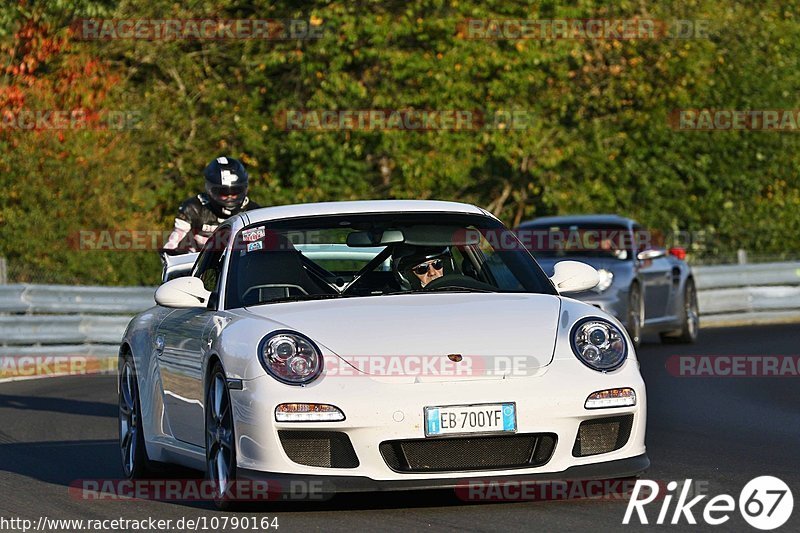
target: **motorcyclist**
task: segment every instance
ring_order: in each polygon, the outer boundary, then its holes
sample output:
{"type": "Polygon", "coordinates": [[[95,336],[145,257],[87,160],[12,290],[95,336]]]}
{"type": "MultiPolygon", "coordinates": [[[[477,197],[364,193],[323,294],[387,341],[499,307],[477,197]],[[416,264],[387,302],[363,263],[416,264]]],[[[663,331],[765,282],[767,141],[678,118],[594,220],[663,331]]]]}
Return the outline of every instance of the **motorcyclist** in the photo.
{"type": "Polygon", "coordinates": [[[173,255],[196,252],[200,250],[217,227],[228,218],[243,211],[251,210],[260,207],[247,196],[248,186],[248,174],[242,162],[232,158],[223,156],[212,160],[204,170],[205,184],[205,192],[188,199],[181,204],[175,219],[174,228],[162,250],[166,254],[173,255]]]}

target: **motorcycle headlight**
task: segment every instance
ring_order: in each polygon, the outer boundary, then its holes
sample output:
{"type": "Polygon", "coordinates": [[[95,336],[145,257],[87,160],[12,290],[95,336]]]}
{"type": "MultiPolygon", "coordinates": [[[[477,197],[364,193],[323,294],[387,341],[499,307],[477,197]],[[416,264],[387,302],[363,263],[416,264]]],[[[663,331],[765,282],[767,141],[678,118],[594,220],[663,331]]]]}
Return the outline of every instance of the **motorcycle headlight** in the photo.
{"type": "Polygon", "coordinates": [[[598,269],[599,281],[597,285],[594,289],[597,292],[603,292],[608,289],[611,285],[613,281],[613,273],[605,269],[598,269]]]}
{"type": "Polygon", "coordinates": [[[317,346],[308,338],[296,332],[288,331],[276,331],[264,338],[260,343],[258,353],[261,364],[268,373],[281,382],[293,385],[302,385],[311,382],[320,374],[323,364],[323,358],[317,346]]]}
{"type": "Polygon", "coordinates": [[[580,321],[573,327],[571,336],[572,342],[572,348],[579,360],[591,368],[598,371],[610,371],[620,366],[625,361],[627,354],[627,346],[623,333],[615,326],[606,320],[599,318],[588,318],[580,321]]]}

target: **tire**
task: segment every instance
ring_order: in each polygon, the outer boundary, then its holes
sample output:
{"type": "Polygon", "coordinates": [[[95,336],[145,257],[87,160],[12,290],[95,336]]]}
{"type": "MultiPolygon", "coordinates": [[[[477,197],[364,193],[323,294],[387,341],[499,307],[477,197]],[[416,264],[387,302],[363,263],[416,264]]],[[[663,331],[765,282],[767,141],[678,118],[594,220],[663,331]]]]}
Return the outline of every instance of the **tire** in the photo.
{"type": "Polygon", "coordinates": [[[147,455],[141,413],[141,405],[137,377],[133,359],[131,353],[126,353],[120,360],[118,378],[118,391],[119,413],[118,424],[120,449],[123,469],[126,478],[131,480],[147,478],[154,473],[153,465],[147,455]]]}
{"type": "Polygon", "coordinates": [[[217,509],[224,511],[232,510],[237,507],[238,502],[227,492],[232,485],[235,489],[236,475],[236,460],[235,439],[232,408],[225,374],[221,364],[217,361],[210,372],[206,392],[205,425],[206,447],[206,476],[215,489],[214,503],[217,509]]]}
{"type": "Polygon", "coordinates": [[[626,328],[631,339],[635,349],[637,349],[641,346],[642,338],[642,331],[644,320],[644,307],[641,290],[638,283],[633,283],[630,288],[627,313],[626,328]]]}
{"type": "Polygon", "coordinates": [[[696,288],[693,281],[690,277],[686,282],[683,298],[681,325],[681,329],[675,332],[663,333],[660,335],[663,343],[681,343],[686,344],[695,343],[698,337],[699,331],[699,312],[696,288]]]}

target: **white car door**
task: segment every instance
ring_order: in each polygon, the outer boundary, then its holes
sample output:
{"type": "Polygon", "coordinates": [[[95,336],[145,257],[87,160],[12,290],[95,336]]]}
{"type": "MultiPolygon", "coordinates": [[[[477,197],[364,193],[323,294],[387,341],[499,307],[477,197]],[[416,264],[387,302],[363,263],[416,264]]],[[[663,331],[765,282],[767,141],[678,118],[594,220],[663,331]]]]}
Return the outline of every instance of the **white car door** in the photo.
{"type": "MultiPolygon", "coordinates": [[[[162,381],[163,397],[169,428],[176,439],[188,443],[204,447],[204,387],[203,364],[210,348],[209,335],[217,309],[209,308],[176,309],[166,317],[158,327],[156,340],[158,352],[158,362],[162,381]]],[[[198,259],[198,266],[194,275],[202,279],[207,290],[216,292],[222,261],[222,252],[218,250],[210,250],[202,252],[198,259]]],[[[212,306],[216,299],[212,298],[212,306]]]]}

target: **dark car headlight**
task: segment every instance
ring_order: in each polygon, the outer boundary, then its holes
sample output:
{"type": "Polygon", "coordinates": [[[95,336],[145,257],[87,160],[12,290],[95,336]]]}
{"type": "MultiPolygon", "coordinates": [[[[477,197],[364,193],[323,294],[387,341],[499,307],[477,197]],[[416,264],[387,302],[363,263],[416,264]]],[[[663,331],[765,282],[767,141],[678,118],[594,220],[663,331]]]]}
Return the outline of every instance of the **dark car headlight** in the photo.
{"type": "Polygon", "coordinates": [[[584,319],[576,323],[571,332],[571,342],[573,351],[580,361],[596,371],[610,371],[620,366],[626,359],[628,350],[624,335],[615,325],[604,319],[592,317],[584,319]]]}
{"type": "Polygon", "coordinates": [[[323,358],[320,351],[313,341],[305,336],[296,332],[285,330],[272,332],[260,342],[258,349],[259,360],[266,371],[275,378],[281,382],[293,385],[301,385],[309,383],[319,376],[323,366],[323,358]]]}

